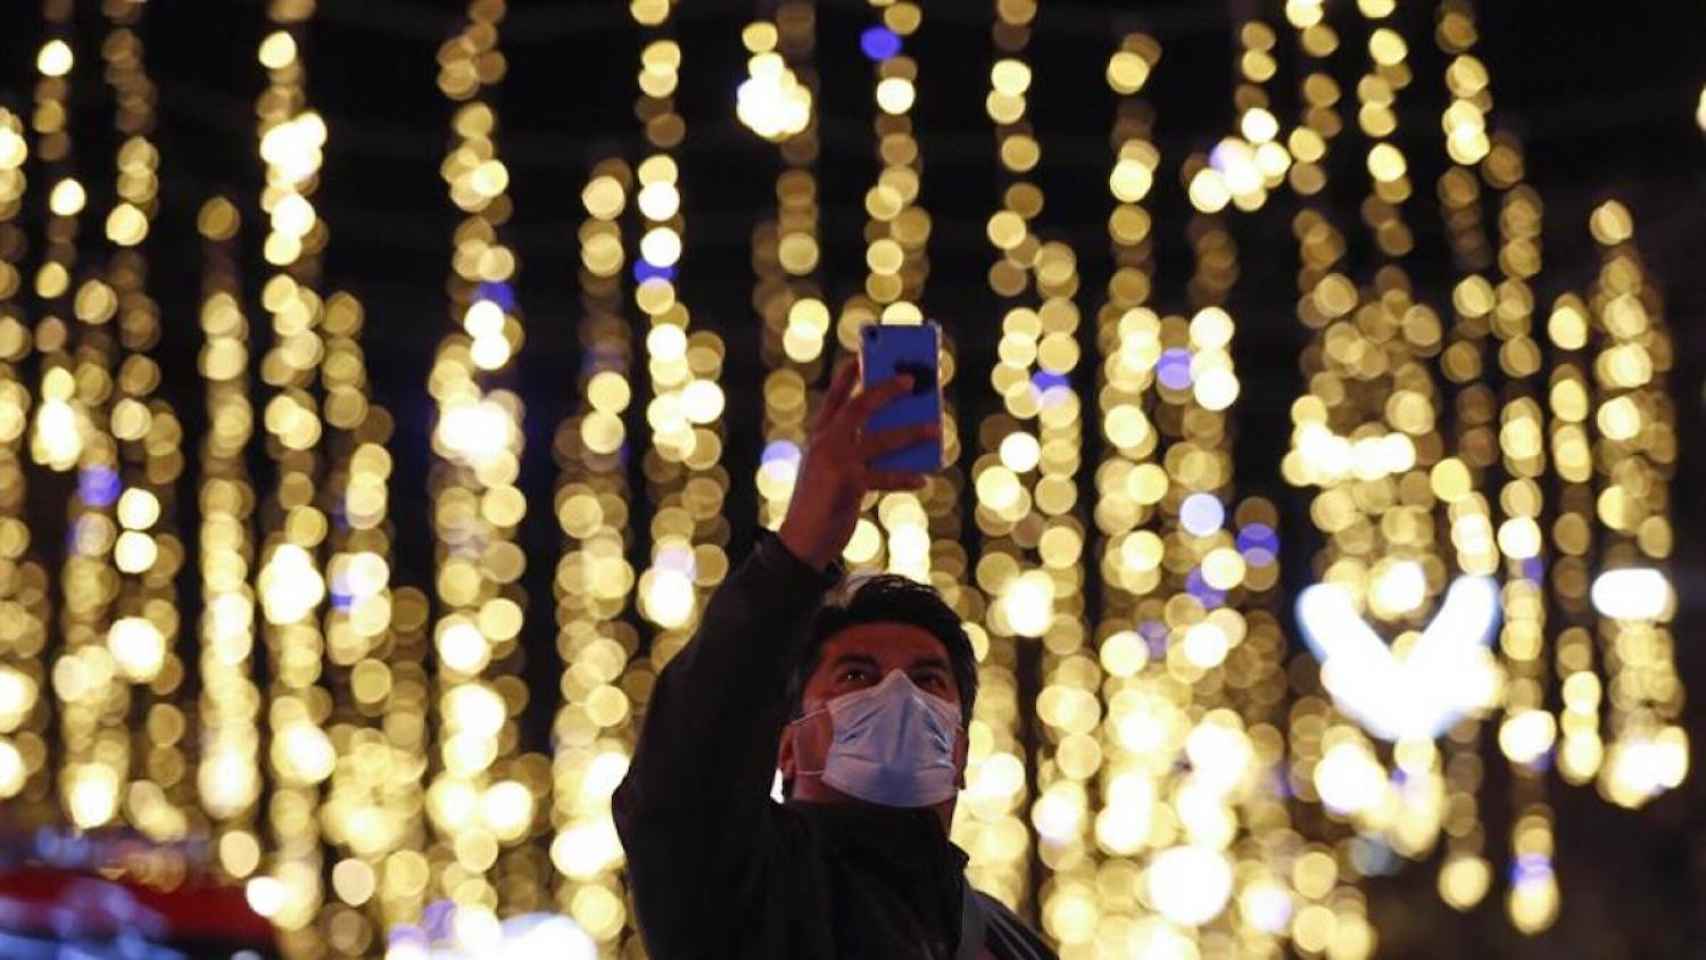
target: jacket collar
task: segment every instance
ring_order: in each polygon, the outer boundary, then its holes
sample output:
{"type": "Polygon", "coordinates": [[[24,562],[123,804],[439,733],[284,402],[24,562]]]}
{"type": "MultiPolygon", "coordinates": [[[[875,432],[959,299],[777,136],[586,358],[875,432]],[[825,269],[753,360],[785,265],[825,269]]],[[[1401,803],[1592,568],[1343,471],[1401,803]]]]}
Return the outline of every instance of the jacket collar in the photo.
{"type": "Polygon", "coordinates": [[[815,823],[827,846],[842,854],[860,859],[876,859],[908,872],[928,874],[939,871],[957,878],[963,875],[969,855],[949,839],[935,810],[928,808],[896,808],[858,802],[836,803],[810,803],[794,801],[787,806],[815,823]]]}

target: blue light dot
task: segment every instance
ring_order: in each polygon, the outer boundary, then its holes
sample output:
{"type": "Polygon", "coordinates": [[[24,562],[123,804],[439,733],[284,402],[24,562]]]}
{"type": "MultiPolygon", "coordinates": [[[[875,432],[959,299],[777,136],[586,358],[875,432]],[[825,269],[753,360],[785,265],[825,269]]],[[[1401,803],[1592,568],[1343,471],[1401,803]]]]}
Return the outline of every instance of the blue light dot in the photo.
{"type": "Polygon", "coordinates": [[[1222,606],[1225,601],[1225,593],[1213,587],[1207,583],[1202,574],[1200,568],[1192,570],[1187,576],[1186,583],[1186,591],[1200,602],[1205,608],[1212,609],[1222,606]]]}
{"type": "Polygon", "coordinates": [[[1518,886],[1530,883],[1543,881],[1553,874],[1551,860],[1544,854],[1520,854],[1510,868],[1512,884],[1518,886]]]}
{"type": "Polygon", "coordinates": [[[675,266],[659,266],[643,259],[636,260],[634,267],[634,277],[636,282],[642,282],[646,280],[656,278],[671,282],[675,281],[676,271],[675,266]]]}
{"type": "Polygon", "coordinates": [[[1046,409],[1050,409],[1070,401],[1072,393],[1068,386],[1053,386],[1043,391],[1039,405],[1046,409]]]}
{"type": "Polygon", "coordinates": [[[104,507],[116,502],[122,490],[122,484],[117,472],[106,466],[97,465],[81,469],[78,478],[78,494],[87,506],[104,507]]]}
{"type": "Polygon", "coordinates": [[[1058,386],[1069,386],[1069,380],[1066,375],[1043,370],[1039,370],[1032,375],[1032,383],[1039,391],[1045,391],[1058,386]]]}
{"type": "Polygon", "coordinates": [[[1543,579],[1545,567],[1544,561],[1539,557],[1530,557],[1522,560],[1522,577],[1537,583],[1543,579]]]}
{"type": "Polygon", "coordinates": [[[1248,524],[1240,528],[1236,540],[1237,547],[1241,552],[1259,548],[1272,553],[1278,550],[1278,536],[1268,524],[1257,522],[1248,524]]]}
{"type": "Polygon", "coordinates": [[[791,441],[779,440],[767,444],[761,456],[761,462],[765,464],[778,461],[796,463],[801,459],[801,452],[798,446],[791,441]]]}
{"type": "Polygon", "coordinates": [[[872,26],[860,34],[860,48],[868,58],[874,61],[884,61],[900,53],[902,44],[900,36],[885,26],[872,26]]]}
{"type": "Polygon", "coordinates": [[[475,299],[492,301],[507,312],[514,310],[516,301],[513,288],[509,283],[498,281],[481,282],[476,289],[475,299]]]}
{"type": "Polygon", "coordinates": [[[1169,348],[1163,352],[1157,363],[1157,377],[1163,385],[1171,389],[1182,390],[1191,386],[1192,380],[1190,350],[1183,348],[1169,348]]]}
{"type": "Polygon", "coordinates": [[[1270,550],[1264,547],[1251,547],[1241,552],[1247,566],[1259,568],[1268,566],[1276,562],[1276,555],[1270,550]]]}

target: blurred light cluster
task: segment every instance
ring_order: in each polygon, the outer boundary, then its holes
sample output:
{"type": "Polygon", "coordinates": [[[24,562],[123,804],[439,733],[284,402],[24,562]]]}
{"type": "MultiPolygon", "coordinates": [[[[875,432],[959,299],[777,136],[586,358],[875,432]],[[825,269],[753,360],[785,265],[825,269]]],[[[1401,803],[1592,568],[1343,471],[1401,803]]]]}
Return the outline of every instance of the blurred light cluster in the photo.
{"type": "Polygon", "coordinates": [[[1583,744],[1577,777],[1596,774],[1600,795],[1624,807],[1636,807],[1681,783],[1689,768],[1689,736],[1679,722],[1684,693],[1676,670],[1675,638],[1669,626],[1677,604],[1664,567],[1674,548],[1675,532],[1667,515],[1679,444],[1674,403],[1666,390],[1666,378],[1675,361],[1675,346],[1663,317],[1663,304],[1635,249],[1633,216],[1619,202],[1609,201],[1594,210],[1588,226],[1602,253],[1600,272],[1587,298],[1560,305],[1577,313],[1551,330],[1555,346],[1583,348],[1572,368],[1577,392],[1551,394],[1557,418],[1566,422],[1575,456],[1557,455],[1561,474],[1567,464],[1577,493],[1554,529],[1560,551],[1579,555],[1596,546],[1583,533],[1597,526],[1600,574],[1589,583],[1586,565],[1574,564],[1554,573],[1559,589],[1584,616],[1570,664],[1559,658],[1567,705],[1579,715],[1573,724],[1565,711],[1565,735],[1583,744]],[[1588,721],[1600,705],[1608,706],[1609,736],[1601,761],[1588,721]],[[1599,641],[1603,681],[1590,671],[1593,636],[1599,641]],[[1585,332],[1574,328],[1577,317],[1588,325],[1585,332]]]}
{"type": "MultiPolygon", "coordinates": [[[[986,97],[999,174],[987,284],[1000,301],[988,417],[965,426],[945,394],[944,469],[921,491],[870,497],[842,560],[934,583],[967,624],[982,681],[952,838],[970,853],[970,879],[1017,910],[1034,909],[1063,956],[1370,956],[1378,945],[1361,885],[1436,852],[1441,900],[1467,911],[1497,892],[1519,932],[1545,931],[1562,911],[1549,775],[1633,809],[1680,785],[1691,764],[1674,636],[1672,484],[1681,437],[1666,378],[1679,359],[1628,208],[1607,200],[1588,219],[1602,259],[1591,285],[1538,305],[1544,211],[1518,137],[1494,127],[1492,83],[1469,2],[1443,0],[1432,23],[1445,98],[1434,198],[1417,197],[1399,101],[1416,79],[1394,0],[1286,0],[1295,58],[1267,22],[1238,23],[1230,130],[1168,180],[1144,93],[1162,55],[1153,37],[1123,36],[1102,69],[1114,101],[1106,182],[1112,274],[1091,319],[1080,316],[1079,251],[1047,236],[1030,42],[1040,12],[1035,0],[995,0],[986,97]],[[1235,490],[1239,254],[1220,211],[1256,211],[1289,187],[1298,257],[1296,316],[1310,335],[1282,473],[1308,507],[1318,578],[1296,607],[1309,652],[1290,654],[1279,616],[1280,507],[1235,490]],[[1175,310],[1158,304],[1152,194],[1175,182],[1198,213],[1183,229],[1194,264],[1175,310]],[[1419,202],[1435,204],[1458,276],[1425,290],[1405,270],[1419,202]],[[1329,173],[1356,178],[1361,225],[1337,222],[1326,199],[1329,173]],[[1353,128],[1337,29],[1357,17],[1353,128]],[[1484,818],[1483,783],[1508,781],[1511,809],[1484,818]],[[1269,99],[1274,82],[1298,84],[1294,118],[1269,99]],[[1506,852],[1491,854],[1490,822],[1509,822],[1506,852]],[[1363,276],[1351,250],[1366,241],[1379,254],[1363,276]]],[[[73,153],[78,57],[69,5],[48,4],[28,118],[0,109],[0,800],[22,820],[129,826],[160,842],[206,834],[216,864],[280,930],[289,956],[618,956],[638,948],[610,806],[659,671],[684,646],[729,563],[727,429],[726,346],[683,302],[685,121],[677,105],[684,52],[669,0],[633,0],[642,154],[593,161],[582,189],[573,410],[552,435],[555,645],[563,670],[541,686],[524,652],[522,406],[513,379],[523,341],[510,169],[497,150],[505,0],[475,0],[435,61],[453,133],[439,170],[455,210],[445,332],[426,385],[433,400],[430,592],[398,584],[392,419],[371,394],[360,300],[321,289],[329,226],[316,208],[329,129],[307,96],[313,0],[270,0],[256,57],[267,81],[256,102],[266,331],[251,331],[237,204],[215,196],[199,207],[204,434],[189,439],[153,355],[166,331],[148,289],[162,168],[137,0],[108,0],[98,64],[114,109],[110,190],[73,153]],[[33,530],[27,481],[48,472],[72,490],[61,531],[33,530]],[[549,756],[524,750],[520,720],[544,696],[551,716],[549,756]],[[192,562],[201,600],[191,625],[177,591],[192,562]],[[38,541],[64,533],[64,567],[50,576],[38,541]],[[45,210],[35,251],[18,221],[29,202],[45,210]],[[178,516],[193,494],[196,545],[178,516]]],[[[790,502],[832,336],[851,351],[863,325],[923,323],[933,220],[923,204],[918,3],[871,0],[869,27],[841,40],[871,62],[877,175],[864,194],[862,288],[831,305],[818,162],[817,6],[785,0],[740,32],[748,66],[735,114],[776,147],[775,207],[758,213],[750,235],[762,376],[758,522],[776,527],[790,502]]],[[[946,315],[940,381],[954,382],[967,318],[946,315]]]]}
{"type": "MultiPolygon", "coordinates": [[[[35,330],[35,349],[41,354],[39,395],[30,441],[31,459],[58,472],[67,472],[77,464],[89,434],[98,427],[90,422],[83,397],[75,391],[76,364],[72,358],[71,304],[66,301],[77,261],[76,218],[86,204],[86,190],[74,174],[70,130],[70,79],[77,57],[68,39],[71,35],[68,10],[44,11],[45,25],[55,37],[42,44],[35,65],[40,78],[35,86],[32,126],[38,137],[34,154],[49,183],[47,242],[33,280],[33,292],[44,308],[35,330]]],[[[10,179],[20,192],[24,186],[22,164],[28,152],[20,125],[17,142],[7,151],[16,159],[10,179]]],[[[21,235],[17,252],[23,253],[21,235]]]]}
{"type": "Polygon", "coordinates": [[[1242,52],[1238,61],[1242,79],[1234,94],[1238,114],[1238,132],[1221,140],[1207,156],[1191,155],[1183,167],[1188,196],[1195,209],[1205,213],[1217,213],[1230,202],[1242,211],[1254,211],[1264,205],[1270,191],[1284,185],[1295,154],[1310,156],[1320,137],[1302,126],[1291,136],[1289,144],[1279,139],[1281,130],[1265,88],[1277,69],[1273,51],[1278,39],[1272,28],[1260,21],[1247,21],[1238,31],[1242,52]]]}
{"type": "MultiPolygon", "coordinates": [[[[672,151],[686,132],[669,91],[651,91],[641,82],[640,110],[649,152],[635,169],[640,230],[633,302],[646,317],[644,344],[652,398],[643,410],[650,441],[641,461],[648,500],[655,505],[650,528],[650,562],[636,581],[639,613],[661,629],[652,644],[652,664],[659,669],[690,639],[709,593],[727,573],[729,562],[725,549],[731,527],[721,513],[731,480],[722,465],[724,396],[719,381],[727,350],[716,332],[691,330],[691,314],[676,285],[683,252],[685,221],[680,170],[672,151]]],[[[652,23],[634,13],[643,27],[642,65],[651,65],[661,49],[675,49],[674,41],[655,37],[670,29],[667,12],[652,23]]],[[[587,926],[596,932],[611,927],[607,922],[587,926]]]]}
{"type": "MultiPolygon", "coordinates": [[[[920,199],[924,162],[912,112],[919,78],[919,64],[901,50],[922,24],[922,8],[911,2],[871,3],[877,21],[861,35],[862,50],[873,63],[873,90],[879,108],[872,124],[879,170],[875,183],[864,195],[865,280],[863,292],[846,300],[836,322],[836,334],[844,351],[859,350],[859,330],[868,324],[920,324],[927,319],[920,305],[930,272],[926,249],[934,221],[920,199]]],[[[936,585],[963,618],[971,614],[972,595],[961,590],[968,567],[964,549],[959,545],[956,491],[963,488],[963,476],[955,465],[961,450],[948,386],[955,376],[955,348],[950,323],[944,326],[937,381],[944,389],[943,472],[932,476],[924,490],[870,496],[842,559],[854,568],[882,569],[936,585]]],[[[800,320],[815,328],[821,323],[816,308],[802,300],[800,320]]]]}
{"type": "MultiPolygon", "coordinates": [[[[752,303],[763,322],[761,349],[765,373],[763,383],[764,445],[754,482],[759,496],[758,522],[771,530],[779,527],[790,501],[809,432],[810,384],[820,380],[827,367],[825,348],[832,317],[818,278],[821,263],[818,185],[814,171],[820,150],[815,118],[807,116],[804,125],[777,145],[782,168],[775,180],[775,216],[761,219],[752,228],[752,260],[755,276],[752,303]]],[[[808,92],[816,85],[816,10],[810,2],[789,2],[777,7],[774,20],[754,21],[742,34],[749,53],[780,58],[808,92]]]]}
{"type": "MultiPolygon", "coordinates": [[[[1071,511],[1077,495],[1070,478],[1078,463],[1079,428],[1072,415],[1078,404],[1064,374],[1078,358],[1075,341],[1071,350],[1053,354],[1051,362],[1064,364],[1051,378],[1052,429],[1026,425],[1002,412],[986,416],[975,432],[976,456],[965,474],[951,474],[954,508],[962,497],[974,498],[979,548],[970,558],[931,549],[956,561],[945,573],[970,582],[958,592],[960,611],[980,656],[980,685],[968,750],[967,792],[956,815],[954,839],[972,855],[968,873],[972,881],[1016,909],[1029,909],[1041,877],[1031,876],[1032,845],[1043,840],[1026,825],[1027,812],[1035,822],[1039,806],[1021,737],[1023,714],[1031,708],[1021,685],[1022,638],[1052,633],[1058,594],[1077,590],[1072,568],[1082,548],[1082,528],[1075,523],[1044,526],[1044,520],[1071,511]],[[1044,482],[1057,489],[1047,514],[1033,509],[1034,491],[1044,482]],[[1053,442],[1046,466],[1038,432],[1053,442]],[[1038,565],[1038,554],[1046,549],[1053,566],[1038,565]]],[[[1037,8],[1035,3],[994,3],[994,58],[985,105],[992,124],[1002,187],[999,206],[986,228],[995,258],[990,274],[992,289],[1006,301],[1025,296],[1043,247],[1026,222],[1042,210],[1042,191],[1025,178],[1041,157],[1026,114],[1033,73],[1025,56],[1037,8]]],[[[1004,303],[1002,359],[989,383],[997,395],[1030,387],[1043,327],[1036,308],[1004,303]],[[1009,341],[1024,352],[1009,354],[1009,341]]],[[[1038,289],[1055,297],[1047,311],[1057,332],[1076,328],[1077,310],[1062,293],[1076,290],[1075,258],[1065,244],[1052,244],[1047,284],[1038,289]]],[[[1067,615],[1061,616],[1063,630],[1055,632],[1065,646],[1082,641],[1067,615]]],[[[974,441],[944,434],[954,457],[974,441]]],[[[1041,410],[1034,390],[1023,412],[1034,420],[1041,410]]],[[[1081,593],[1060,604],[1068,610],[1083,601],[1081,593]]]]}
{"type": "Polygon", "coordinates": [[[199,623],[201,698],[197,713],[201,751],[195,778],[199,806],[206,816],[219,867],[230,877],[244,881],[259,868],[262,854],[256,807],[264,784],[260,755],[263,694],[253,678],[257,614],[254,594],[249,584],[254,558],[253,518],[257,499],[245,454],[253,437],[255,415],[249,396],[249,323],[242,310],[237,245],[241,213],[228,198],[216,197],[205,202],[198,214],[198,229],[203,241],[202,301],[199,320],[203,338],[200,371],[205,381],[208,425],[201,447],[200,480],[199,576],[203,586],[203,611],[199,623]]]}
{"type": "MultiPolygon", "coordinates": [[[[25,232],[16,220],[22,211],[27,181],[24,168],[30,153],[24,119],[0,108],[0,619],[7,625],[0,633],[0,801],[23,816],[51,810],[48,717],[44,702],[51,689],[44,651],[48,640],[49,606],[47,570],[32,554],[32,533],[26,511],[25,435],[30,421],[32,394],[22,368],[34,348],[34,332],[29,325],[22,267],[27,251],[25,232]]],[[[37,129],[51,146],[65,122],[62,105],[38,96],[37,129]],[[42,105],[48,105],[49,129],[41,130],[42,105]]],[[[50,74],[44,72],[37,88],[63,92],[50,74]]],[[[71,50],[53,53],[69,65],[71,50]]],[[[57,40],[44,46],[40,59],[49,59],[48,50],[57,40]]]]}
{"type": "Polygon", "coordinates": [[[579,276],[581,299],[580,339],[586,350],[579,378],[579,408],[559,427],[554,452],[559,468],[554,507],[565,548],[556,569],[557,648],[565,664],[560,684],[563,701],[553,720],[552,794],[550,860],[554,868],[556,908],[580,919],[596,942],[616,944],[627,920],[619,871],[625,860],[610,815],[610,796],[628,766],[637,729],[636,715],[655,679],[655,670],[637,654],[641,635],[623,615],[632,598],[637,576],[628,559],[632,538],[625,415],[631,418],[635,349],[625,312],[621,212],[635,180],[632,168],[614,156],[594,164],[583,196],[589,214],[581,226],[582,236],[610,242],[616,263],[584,259],[579,276]]]}
{"type": "Polygon", "coordinates": [[[106,638],[108,650],[130,687],[127,709],[113,721],[132,728],[128,763],[121,770],[124,819],[154,840],[171,843],[188,837],[195,797],[186,748],[188,717],[177,696],[187,668],[175,652],[180,628],[176,579],[188,553],[176,530],[176,485],[187,464],[181,448],[185,431],[169,401],[155,393],[162,383],[162,369],[149,354],[162,337],[160,309],[147,293],[148,264],[143,247],[157,203],[159,153],[151,140],[156,92],[144,68],[142,41],[132,28],[141,18],[139,3],[108,5],[108,36],[102,48],[106,79],[118,108],[113,119],[121,141],[115,158],[116,200],[106,219],[106,238],[112,245],[103,286],[85,283],[77,295],[79,318],[110,316],[117,349],[113,357],[112,394],[107,401],[107,427],[117,447],[116,479],[122,489],[111,507],[119,529],[111,551],[119,582],[106,638]]]}
{"type": "Polygon", "coordinates": [[[384,955],[390,960],[596,960],[599,956],[598,947],[574,920],[561,914],[545,912],[520,913],[502,920],[490,909],[439,900],[426,907],[418,923],[401,924],[390,930],[384,955]]]}
{"type": "MultiPolygon", "coordinates": [[[[325,942],[315,922],[325,904],[324,857],[317,811],[320,784],[332,773],[337,755],[324,726],[328,704],[319,685],[325,640],[318,614],[327,589],[319,561],[329,526],[317,453],[327,427],[315,389],[326,351],[321,326],[327,303],[317,290],[318,260],[330,234],[313,206],[326,131],[324,123],[309,107],[301,42],[312,8],[279,2],[267,10],[271,28],[256,54],[269,83],[256,102],[258,145],[267,183],[259,203],[270,224],[262,252],[271,269],[262,289],[261,304],[269,315],[270,342],[257,367],[265,401],[259,418],[277,482],[267,495],[256,491],[259,534],[254,547],[254,597],[259,607],[259,633],[271,678],[260,705],[269,736],[264,769],[273,793],[253,839],[266,841],[248,858],[248,830],[230,832],[233,859],[254,874],[248,885],[274,892],[261,911],[279,926],[287,944],[316,945],[325,942]]],[[[205,210],[204,234],[221,235],[221,219],[235,227],[235,213],[205,210]]],[[[227,315],[203,319],[228,335],[242,320],[227,315]]],[[[232,792],[245,794],[239,779],[232,792]]]]}
{"type": "MultiPolygon", "coordinates": [[[[736,113],[741,122],[758,135],[772,141],[782,141],[804,132],[813,120],[813,95],[811,86],[801,80],[776,48],[780,35],[778,24],[768,21],[755,21],[742,32],[743,41],[751,55],[747,61],[748,77],[738,86],[736,113]]],[[[669,75],[672,88],[674,76],[672,70],[669,75]]],[[[642,88],[646,78],[642,73],[642,88]]]]}
{"type": "MultiPolygon", "coordinates": [[[[144,679],[163,657],[164,644],[155,624],[141,618],[113,621],[119,585],[112,555],[119,533],[114,509],[122,488],[115,438],[107,431],[117,347],[109,327],[118,311],[117,295],[96,266],[78,265],[77,218],[85,206],[86,192],[76,177],[76,158],[68,135],[58,144],[57,179],[48,201],[57,241],[37,277],[37,296],[47,302],[36,341],[43,354],[42,395],[32,447],[38,461],[60,471],[75,470],[79,485],[67,508],[67,543],[59,580],[61,649],[52,661],[51,682],[62,744],[58,785],[61,803],[71,822],[80,829],[102,826],[120,814],[130,770],[130,738],[126,723],[130,679],[144,679]],[[60,342],[51,357],[40,338],[43,327],[60,342]],[[54,265],[62,263],[67,275],[42,283],[54,265]],[[72,288],[73,273],[87,278],[72,288]]],[[[37,63],[45,78],[37,92],[38,110],[54,98],[53,88],[69,82],[74,61],[68,43],[62,60],[50,41],[37,63]]],[[[69,87],[60,88],[67,110],[71,102],[69,87]]]]}
{"type": "MultiPolygon", "coordinates": [[[[426,388],[439,405],[428,486],[434,542],[436,603],[421,658],[437,667],[429,679],[422,673],[421,695],[438,736],[424,772],[424,815],[432,836],[424,861],[410,860],[406,877],[410,909],[389,912],[388,925],[416,914],[423,902],[446,898],[468,922],[496,927],[496,911],[527,912],[549,905],[549,862],[542,846],[551,778],[549,758],[517,748],[519,715],[529,700],[522,643],[528,599],[520,583],[529,559],[516,540],[529,506],[518,482],[524,439],[522,401],[506,384],[525,338],[518,296],[519,259],[501,232],[514,213],[509,171],[497,148],[501,125],[492,92],[508,75],[499,29],[509,11],[503,0],[469,0],[460,30],[439,48],[439,86],[449,102],[452,140],[439,170],[451,204],[463,214],[454,232],[447,291],[451,329],[440,342],[426,388]]],[[[407,953],[409,942],[392,938],[387,954],[407,953]]]]}

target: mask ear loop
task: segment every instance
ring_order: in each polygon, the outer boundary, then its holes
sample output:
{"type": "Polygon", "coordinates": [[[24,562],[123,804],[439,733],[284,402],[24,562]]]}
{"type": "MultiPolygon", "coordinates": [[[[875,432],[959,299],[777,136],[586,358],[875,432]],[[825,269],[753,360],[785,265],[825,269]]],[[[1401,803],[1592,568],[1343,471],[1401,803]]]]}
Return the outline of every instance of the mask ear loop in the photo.
{"type": "MultiPolygon", "coordinates": [[[[795,752],[796,762],[801,753],[799,745],[800,730],[811,729],[800,725],[822,716],[826,716],[830,713],[827,707],[820,707],[789,722],[786,726],[796,730],[794,735],[796,739],[795,752]]],[[[825,769],[821,767],[816,770],[808,770],[801,768],[797,768],[794,775],[796,779],[801,776],[821,776],[825,769]]],[[[833,738],[833,727],[823,731],[824,748],[819,755],[827,758],[828,746],[833,738]]]]}

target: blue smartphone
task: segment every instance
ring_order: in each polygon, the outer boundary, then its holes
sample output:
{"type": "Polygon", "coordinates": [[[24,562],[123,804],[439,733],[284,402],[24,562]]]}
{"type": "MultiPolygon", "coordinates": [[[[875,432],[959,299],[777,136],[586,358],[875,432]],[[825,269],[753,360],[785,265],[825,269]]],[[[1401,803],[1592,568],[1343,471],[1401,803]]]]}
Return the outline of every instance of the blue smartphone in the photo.
{"type": "MultiPolygon", "coordinates": [[[[912,389],[876,411],[868,421],[867,430],[878,431],[910,426],[940,424],[942,405],[939,376],[940,327],[932,321],[919,325],[866,325],[860,332],[861,385],[868,390],[895,376],[905,374],[913,377],[912,389]]],[[[879,457],[871,462],[877,469],[920,473],[937,472],[943,467],[940,437],[934,437],[879,457]]]]}

